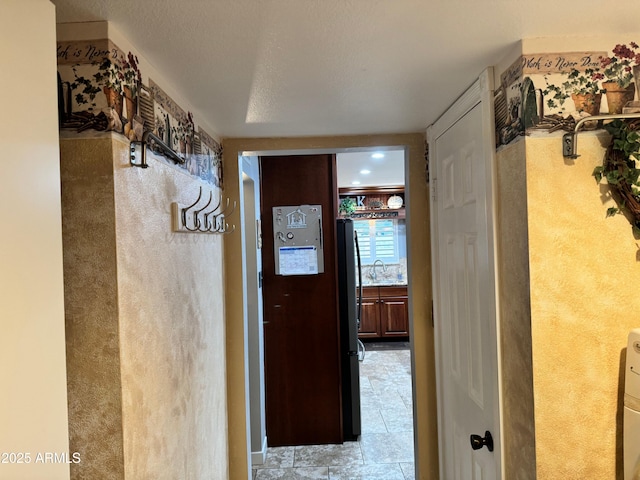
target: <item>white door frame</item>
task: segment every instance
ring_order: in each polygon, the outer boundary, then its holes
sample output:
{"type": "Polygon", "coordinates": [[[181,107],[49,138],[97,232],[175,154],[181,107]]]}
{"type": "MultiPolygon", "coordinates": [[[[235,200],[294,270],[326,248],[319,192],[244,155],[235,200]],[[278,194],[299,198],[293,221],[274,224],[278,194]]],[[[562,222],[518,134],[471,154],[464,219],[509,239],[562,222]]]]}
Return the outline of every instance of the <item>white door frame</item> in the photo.
{"type": "MultiPolygon", "coordinates": [[[[498,291],[498,279],[497,256],[495,239],[497,238],[495,220],[496,214],[495,191],[496,180],[495,155],[495,130],[493,93],[494,87],[493,69],[489,67],[478,78],[427,131],[430,159],[436,158],[436,140],[472,109],[480,103],[482,111],[483,147],[483,159],[485,157],[487,202],[487,225],[490,236],[488,240],[490,265],[493,265],[493,273],[495,285],[495,322],[491,326],[496,337],[497,352],[498,398],[495,407],[495,415],[499,422],[499,439],[495,453],[499,458],[498,477],[504,479],[504,454],[502,405],[501,364],[498,291]]],[[[443,446],[445,432],[443,426],[443,383],[442,360],[444,352],[442,341],[442,325],[438,323],[441,318],[439,301],[440,289],[440,269],[438,251],[438,229],[435,197],[437,186],[434,168],[430,168],[430,194],[432,200],[430,204],[431,240],[435,339],[436,383],[438,407],[438,427],[439,445],[443,446]]],[[[444,448],[439,448],[440,478],[445,478],[443,452],[444,448]]]]}
{"type": "Polygon", "coordinates": [[[257,157],[243,157],[239,160],[242,166],[243,228],[242,230],[246,271],[244,275],[245,289],[243,294],[246,298],[246,311],[247,345],[249,406],[251,458],[252,465],[260,465],[265,462],[267,446],[266,427],[265,397],[263,322],[263,309],[262,288],[260,279],[262,259],[261,246],[258,245],[260,209],[259,170],[257,157]]]}

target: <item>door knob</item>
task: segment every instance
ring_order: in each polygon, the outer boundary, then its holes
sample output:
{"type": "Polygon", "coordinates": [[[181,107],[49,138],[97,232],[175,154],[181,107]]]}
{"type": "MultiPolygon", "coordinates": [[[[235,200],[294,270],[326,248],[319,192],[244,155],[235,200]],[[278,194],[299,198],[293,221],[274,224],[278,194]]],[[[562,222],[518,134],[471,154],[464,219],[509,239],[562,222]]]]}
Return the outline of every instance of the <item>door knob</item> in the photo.
{"type": "Polygon", "coordinates": [[[491,433],[486,430],[484,438],[479,435],[472,434],[470,437],[470,441],[472,449],[475,450],[481,449],[482,447],[486,446],[489,451],[492,452],[494,447],[493,443],[493,439],[491,433]]]}

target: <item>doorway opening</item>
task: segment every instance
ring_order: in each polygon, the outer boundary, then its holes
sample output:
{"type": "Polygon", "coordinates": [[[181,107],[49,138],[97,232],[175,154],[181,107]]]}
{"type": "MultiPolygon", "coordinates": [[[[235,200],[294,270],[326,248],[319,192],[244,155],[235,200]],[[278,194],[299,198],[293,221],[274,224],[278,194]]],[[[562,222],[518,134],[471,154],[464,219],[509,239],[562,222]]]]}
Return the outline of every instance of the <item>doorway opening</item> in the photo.
{"type": "MultiPolygon", "coordinates": [[[[405,168],[405,148],[377,147],[337,152],[337,176],[340,198],[347,198],[354,194],[357,207],[353,215],[366,257],[363,263],[363,282],[368,296],[363,311],[364,340],[369,348],[361,363],[362,418],[363,422],[362,435],[358,442],[350,442],[340,445],[311,445],[295,447],[278,447],[262,452],[255,452],[255,446],[262,446],[266,442],[254,442],[254,416],[255,406],[251,408],[252,461],[256,478],[271,478],[275,475],[286,475],[289,469],[317,470],[325,468],[336,474],[375,474],[381,478],[404,478],[414,471],[413,399],[411,346],[409,320],[408,266],[404,202],[405,168]],[[359,186],[352,183],[354,175],[361,177],[359,186]]],[[[287,152],[252,152],[241,159],[243,164],[262,157],[287,154],[287,152]]],[[[253,233],[247,228],[245,243],[249,249],[253,233]]],[[[255,383],[252,379],[248,390],[253,403],[255,383]]],[[[250,362],[250,377],[256,362],[250,362]]],[[[318,153],[296,151],[291,154],[318,153]]],[[[254,320],[249,319],[249,331],[254,320]]]]}

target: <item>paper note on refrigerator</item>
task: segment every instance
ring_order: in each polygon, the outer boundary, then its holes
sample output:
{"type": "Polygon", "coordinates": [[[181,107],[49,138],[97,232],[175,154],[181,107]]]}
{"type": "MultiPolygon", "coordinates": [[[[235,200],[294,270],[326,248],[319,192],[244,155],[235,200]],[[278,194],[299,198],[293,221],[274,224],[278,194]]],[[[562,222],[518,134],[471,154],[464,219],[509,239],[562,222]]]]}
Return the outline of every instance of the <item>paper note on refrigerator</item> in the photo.
{"type": "Polygon", "coordinates": [[[317,248],[314,246],[301,246],[297,247],[279,247],[279,273],[282,275],[309,275],[318,274],[318,263],[317,248]]]}

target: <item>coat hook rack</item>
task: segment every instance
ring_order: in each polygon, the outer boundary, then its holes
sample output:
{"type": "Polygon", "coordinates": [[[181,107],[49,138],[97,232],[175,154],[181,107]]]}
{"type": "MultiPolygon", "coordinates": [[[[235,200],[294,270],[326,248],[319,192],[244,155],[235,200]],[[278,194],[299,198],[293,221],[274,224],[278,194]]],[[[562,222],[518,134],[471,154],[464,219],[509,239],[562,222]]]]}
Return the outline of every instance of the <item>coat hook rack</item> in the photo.
{"type": "Polygon", "coordinates": [[[200,187],[198,196],[194,202],[188,205],[182,205],[176,202],[171,204],[172,218],[172,228],[174,232],[181,233],[198,233],[221,234],[228,234],[235,231],[235,225],[230,226],[226,219],[234,212],[237,205],[236,201],[231,202],[228,197],[223,208],[222,194],[215,207],[211,208],[213,201],[213,191],[209,192],[208,200],[203,203],[203,189],[200,187]],[[202,207],[198,207],[201,203],[202,207]]]}
{"type": "Polygon", "coordinates": [[[579,157],[577,153],[577,134],[580,133],[580,128],[584,123],[592,121],[640,118],[640,113],[626,113],[628,114],[606,115],[595,115],[586,117],[579,120],[576,124],[573,132],[568,132],[563,135],[563,157],[568,158],[575,159],[579,157]]]}
{"type": "Polygon", "coordinates": [[[185,160],[181,157],[172,149],[167,145],[156,135],[152,131],[148,130],[144,132],[141,141],[131,141],[130,146],[130,164],[135,167],[146,168],[149,166],[146,160],[146,147],[149,140],[153,140],[163,151],[164,153],[176,163],[180,164],[184,164],[185,160]],[[138,151],[140,154],[140,158],[138,161],[138,151]]]}

